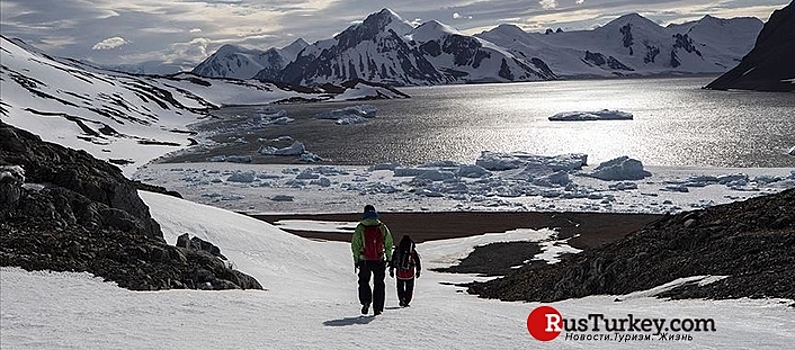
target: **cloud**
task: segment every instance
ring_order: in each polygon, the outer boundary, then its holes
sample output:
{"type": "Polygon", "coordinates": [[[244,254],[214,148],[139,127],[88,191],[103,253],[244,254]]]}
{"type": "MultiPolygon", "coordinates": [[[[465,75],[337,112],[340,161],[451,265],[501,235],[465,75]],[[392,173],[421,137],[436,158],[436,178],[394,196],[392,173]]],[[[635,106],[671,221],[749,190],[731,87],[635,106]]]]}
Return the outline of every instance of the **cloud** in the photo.
{"type": "Polygon", "coordinates": [[[116,0],[63,0],[53,1],[31,0],[0,0],[0,30],[5,37],[17,37],[55,56],[88,59],[105,64],[131,63],[167,59],[171,61],[193,61],[202,59],[223,43],[239,43],[265,50],[272,46],[281,47],[300,37],[310,42],[325,39],[387,6],[415,25],[422,21],[435,19],[452,24],[465,33],[475,33],[509,21],[526,29],[564,28],[574,30],[601,25],[623,14],[637,11],[657,22],[666,23],[677,22],[710,14],[718,17],[757,16],[765,21],[773,10],[785,6],[792,0],[608,0],[596,1],[574,0],[537,0],[533,1],[499,0],[387,0],[381,1],[347,0],[184,0],[165,3],[161,0],[120,1],[116,0]],[[190,42],[197,37],[204,38],[210,42],[190,42]]]}
{"type": "Polygon", "coordinates": [[[117,48],[124,45],[128,43],[124,38],[118,36],[114,37],[107,38],[99,42],[92,47],[92,50],[109,50],[117,48]]]}
{"type": "Polygon", "coordinates": [[[169,57],[167,57],[167,61],[173,61],[179,58],[187,58],[198,61],[208,57],[207,47],[213,42],[207,38],[196,38],[186,43],[175,43],[171,45],[172,52],[171,52],[169,57]]]}
{"type": "Polygon", "coordinates": [[[543,7],[542,8],[549,10],[550,9],[554,9],[558,6],[557,1],[558,0],[539,0],[539,4],[543,7]]]}

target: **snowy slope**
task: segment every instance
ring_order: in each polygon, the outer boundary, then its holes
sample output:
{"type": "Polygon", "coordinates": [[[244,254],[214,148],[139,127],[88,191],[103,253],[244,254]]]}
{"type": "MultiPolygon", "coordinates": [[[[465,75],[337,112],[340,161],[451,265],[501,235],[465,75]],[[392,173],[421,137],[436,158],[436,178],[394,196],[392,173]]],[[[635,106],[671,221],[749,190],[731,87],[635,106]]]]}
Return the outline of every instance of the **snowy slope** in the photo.
{"type": "MultiPolygon", "coordinates": [[[[168,242],[173,243],[178,233],[189,232],[213,241],[245,272],[257,278],[267,290],[212,292],[189,290],[140,293],[119,288],[83,273],[26,272],[15,268],[1,268],[0,317],[3,326],[0,347],[4,349],[210,349],[367,349],[386,347],[393,349],[614,349],[690,349],[699,348],[730,349],[782,349],[795,341],[795,335],[791,331],[795,315],[784,300],[700,300],[666,301],[646,297],[653,292],[629,294],[618,304],[615,296],[600,296],[552,303],[564,316],[584,318],[589,314],[602,313],[609,317],[689,318],[713,318],[718,331],[691,333],[692,341],[613,341],[588,342],[565,340],[563,336],[546,344],[535,340],[528,333],[526,326],[527,315],[539,304],[531,303],[511,303],[480,299],[466,294],[449,284],[473,280],[473,276],[438,273],[426,270],[417,282],[415,299],[410,308],[397,308],[393,279],[388,279],[386,311],[377,317],[359,315],[355,278],[348,245],[343,243],[314,242],[292,236],[267,224],[229,212],[161,195],[141,192],[142,196],[163,228],[168,242]]],[[[488,242],[543,239],[544,231],[519,230],[515,232],[418,244],[427,268],[448,266],[474,246],[488,242]]]]}
{"type": "Polygon", "coordinates": [[[360,24],[353,25],[331,39],[323,40],[310,45],[299,54],[295,61],[286,66],[279,76],[279,80],[297,84],[309,85],[327,83],[337,83],[355,78],[396,85],[430,85],[489,81],[493,82],[546,80],[554,78],[544,72],[536,70],[528,63],[486,41],[463,34],[437,21],[427,22],[416,28],[388,8],[369,16],[360,24]]]}
{"type": "MultiPolygon", "coordinates": [[[[546,80],[553,77],[532,69],[528,63],[520,60],[512,54],[486,40],[466,35],[452,28],[437,21],[433,20],[422,24],[408,34],[408,38],[418,43],[421,51],[426,54],[428,61],[441,72],[446,73],[452,77],[452,82],[500,82],[546,80]]],[[[537,67],[538,71],[544,67],[537,67]]]]}
{"type": "MultiPolygon", "coordinates": [[[[187,72],[164,77],[156,76],[140,76],[104,70],[66,59],[49,56],[32,48],[20,46],[15,42],[2,37],[0,80],[0,121],[24,129],[40,136],[46,141],[57,143],[71,148],[85,150],[97,158],[121,165],[128,176],[139,166],[164,154],[189,146],[194,143],[188,126],[206,117],[210,110],[227,105],[261,105],[289,99],[326,100],[339,95],[319,90],[310,93],[283,89],[274,84],[255,81],[202,78],[187,72]]],[[[381,88],[357,89],[337,99],[406,97],[381,88]]]]}
{"type": "Polygon", "coordinates": [[[203,116],[200,111],[213,106],[211,102],[168,88],[154,79],[121,74],[113,75],[63,64],[43,55],[27,51],[2,37],[2,44],[2,114],[0,120],[42,136],[44,140],[77,149],[84,149],[96,157],[105,160],[115,159],[138,165],[158,156],[188,145],[190,135],[185,132],[185,126],[195,122],[203,116]]]}
{"type": "Polygon", "coordinates": [[[721,73],[733,67],[752,47],[755,39],[762,27],[762,22],[755,18],[719,19],[707,16],[698,21],[663,27],[637,14],[630,14],[618,18],[601,27],[591,30],[542,34],[525,32],[516,26],[504,25],[476,36],[502,46],[515,55],[544,62],[556,75],[565,78],[625,76],[647,76],[665,74],[707,73],[721,73]]]}
{"type": "Polygon", "coordinates": [[[263,80],[270,80],[290,62],[294,60],[300,51],[309,44],[299,38],[289,45],[280,49],[274,47],[264,51],[256,49],[251,49],[240,46],[227,44],[222,46],[214,53],[194,68],[191,72],[204,77],[219,78],[250,79],[262,71],[261,76],[263,80]]]}

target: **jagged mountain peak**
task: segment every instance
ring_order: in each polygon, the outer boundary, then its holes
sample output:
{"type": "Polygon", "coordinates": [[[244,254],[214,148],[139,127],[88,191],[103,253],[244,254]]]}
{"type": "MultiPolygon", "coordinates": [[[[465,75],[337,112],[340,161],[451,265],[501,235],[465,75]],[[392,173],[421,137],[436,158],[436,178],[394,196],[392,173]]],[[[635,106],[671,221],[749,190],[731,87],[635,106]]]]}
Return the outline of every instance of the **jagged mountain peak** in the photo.
{"type": "Polygon", "coordinates": [[[637,13],[630,13],[619,17],[609,22],[602,27],[605,28],[621,27],[630,24],[633,26],[639,26],[657,28],[661,28],[660,25],[641,15],[637,13]]]}
{"type": "Polygon", "coordinates": [[[232,52],[242,51],[247,50],[251,50],[249,49],[239,45],[231,44],[225,44],[221,46],[216,50],[216,53],[220,54],[224,54],[232,52]]]}
{"type": "Polygon", "coordinates": [[[524,34],[528,33],[523,30],[523,29],[516,25],[512,24],[501,24],[496,27],[486,32],[500,32],[506,34],[524,34]]]}
{"type": "Polygon", "coordinates": [[[300,51],[310,45],[300,37],[290,44],[278,50],[287,62],[295,60],[300,51]]]}
{"type": "Polygon", "coordinates": [[[435,20],[431,20],[423,23],[412,31],[409,35],[412,39],[421,42],[439,38],[446,35],[464,35],[456,29],[452,27],[435,20]]]}
{"type": "Polygon", "coordinates": [[[383,18],[390,18],[397,21],[403,22],[404,20],[401,16],[394,11],[389,8],[382,8],[379,12],[371,14],[371,15],[367,17],[373,16],[377,16],[383,18]]]}
{"type": "Polygon", "coordinates": [[[310,44],[303,39],[304,38],[299,38],[295,40],[292,43],[285,47],[285,48],[293,46],[300,47],[305,47],[309,45],[310,44]]]}
{"type": "Polygon", "coordinates": [[[400,35],[405,35],[415,28],[395,12],[387,7],[378,12],[368,15],[360,25],[349,27],[346,31],[351,30],[355,30],[362,26],[369,31],[387,31],[391,29],[400,35]]]}

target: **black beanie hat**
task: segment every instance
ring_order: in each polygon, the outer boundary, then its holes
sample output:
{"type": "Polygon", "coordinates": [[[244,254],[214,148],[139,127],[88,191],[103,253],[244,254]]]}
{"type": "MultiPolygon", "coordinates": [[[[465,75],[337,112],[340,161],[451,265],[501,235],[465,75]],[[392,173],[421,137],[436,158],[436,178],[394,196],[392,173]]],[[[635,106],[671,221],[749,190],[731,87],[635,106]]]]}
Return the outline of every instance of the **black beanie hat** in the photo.
{"type": "Polygon", "coordinates": [[[367,204],[364,208],[364,213],[369,212],[374,212],[376,211],[374,207],[374,206],[367,204]]]}

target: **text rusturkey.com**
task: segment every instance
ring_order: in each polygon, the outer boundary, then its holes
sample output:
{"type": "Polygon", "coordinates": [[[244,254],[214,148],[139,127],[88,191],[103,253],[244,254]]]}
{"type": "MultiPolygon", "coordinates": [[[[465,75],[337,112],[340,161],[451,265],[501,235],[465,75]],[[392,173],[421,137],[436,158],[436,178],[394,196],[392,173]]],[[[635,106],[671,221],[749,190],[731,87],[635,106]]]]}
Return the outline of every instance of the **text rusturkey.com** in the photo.
{"type": "Polygon", "coordinates": [[[668,332],[716,332],[715,323],[713,319],[675,318],[669,320],[664,318],[637,318],[632,314],[627,314],[627,318],[608,318],[603,314],[590,314],[585,318],[564,318],[555,314],[547,314],[547,332],[559,332],[564,330],[567,332],[606,332],[610,333],[629,332],[634,332],[653,333],[650,335],[660,336],[668,332]]]}

